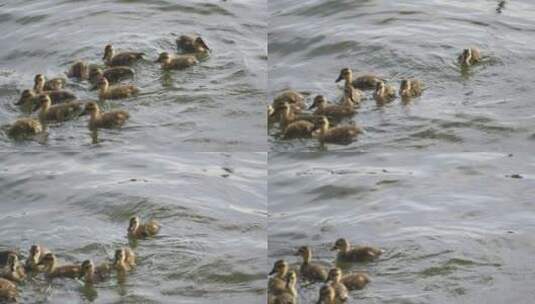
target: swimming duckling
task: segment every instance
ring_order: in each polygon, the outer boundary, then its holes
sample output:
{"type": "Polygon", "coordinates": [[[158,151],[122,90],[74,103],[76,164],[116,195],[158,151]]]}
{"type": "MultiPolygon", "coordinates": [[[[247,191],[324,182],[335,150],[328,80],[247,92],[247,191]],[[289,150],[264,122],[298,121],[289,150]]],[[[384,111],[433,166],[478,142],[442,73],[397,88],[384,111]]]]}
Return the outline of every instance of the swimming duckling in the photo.
{"type": "Polygon", "coordinates": [[[81,265],[80,277],[84,280],[86,284],[91,284],[100,282],[105,280],[110,277],[111,268],[108,263],[104,263],[97,267],[96,268],[91,260],[84,260],[81,265]]]}
{"type": "Polygon", "coordinates": [[[124,248],[118,249],[116,250],[114,259],[113,263],[113,267],[117,270],[121,272],[127,272],[131,270],[136,266],[135,261],[135,255],[131,249],[127,247],[122,247],[124,248]]]}
{"type": "Polygon", "coordinates": [[[66,121],[75,117],[79,115],[82,111],[82,103],[70,101],[72,102],[58,104],[53,106],[50,97],[47,95],[40,95],[39,98],[40,107],[40,111],[38,115],[41,125],[51,121],[60,122],[66,121]]]}
{"type": "Polygon", "coordinates": [[[15,105],[18,105],[23,107],[32,110],[38,105],[39,97],[42,95],[47,95],[50,97],[52,104],[62,103],[72,101],[78,99],[72,92],[62,90],[58,91],[44,91],[38,94],[37,94],[32,91],[27,89],[23,91],[19,100],[15,105]]]}
{"type": "Polygon", "coordinates": [[[104,76],[98,80],[97,85],[99,89],[99,96],[100,100],[113,99],[111,100],[126,98],[137,95],[139,93],[139,89],[133,85],[120,85],[110,86],[108,81],[104,76]]]}
{"type": "Polygon", "coordinates": [[[18,140],[28,139],[42,132],[43,131],[43,127],[39,120],[29,117],[24,117],[17,120],[9,127],[7,131],[7,135],[12,138],[18,140]]]}
{"type": "MultiPolygon", "coordinates": [[[[356,88],[362,90],[372,90],[376,88],[377,82],[383,81],[384,80],[380,78],[375,75],[371,74],[367,74],[361,75],[353,79],[352,74],[351,72],[351,78],[350,82],[354,88],[356,88]]],[[[338,82],[345,78],[341,75],[344,73],[347,73],[343,70],[348,70],[352,71],[348,68],[345,68],[341,70],[340,75],[336,82],[338,82]]]]}
{"type": "Polygon", "coordinates": [[[362,262],[375,260],[377,258],[384,252],[377,248],[366,246],[362,246],[351,248],[351,246],[347,240],[343,238],[339,238],[335,243],[331,250],[338,250],[337,260],[343,262],[362,262]]]}
{"type": "Polygon", "coordinates": [[[479,49],[477,48],[467,48],[463,50],[463,51],[458,57],[458,62],[460,65],[468,67],[469,66],[477,63],[481,61],[481,54],[479,49]]]}
{"type": "Polygon", "coordinates": [[[142,59],[143,59],[144,53],[140,52],[124,52],[116,54],[115,53],[112,45],[108,44],[105,47],[103,59],[106,65],[111,66],[129,66],[133,64],[142,59]]]}
{"type": "Polygon", "coordinates": [[[353,273],[350,273],[342,276],[340,280],[345,286],[348,290],[359,290],[364,288],[370,281],[370,280],[367,275],[361,272],[357,272],[353,273]]]}
{"type": "Polygon", "coordinates": [[[363,131],[360,128],[354,125],[339,126],[331,128],[328,119],[324,116],[317,121],[313,135],[319,139],[320,143],[324,143],[347,144],[349,143],[363,131]]]}
{"type": "Polygon", "coordinates": [[[421,96],[423,89],[422,82],[416,79],[402,79],[400,85],[399,94],[403,100],[410,100],[410,98],[415,97],[421,96]]]}
{"type": "Polygon", "coordinates": [[[44,256],[45,255],[50,252],[45,247],[35,244],[30,247],[28,259],[27,257],[25,265],[27,271],[39,271],[39,269],[38,265],[42,260],[44,256]]]}
{"type": "Polygon", "coordinates": [[[177,49],[185,53],[192,53],[203,54],[209,53],[210,49],[201,37],[194,37],[185,35],[181,35],[176,41],[177,49]]]}
{"type": "Polygon", "coordinates": [[[345,80],[344,87],[345,88],[344,92],[344,96],[347,96],[347,94],[351,94],[349,97],[354,104],[359,104],[361,100],[364,96],[364,93],[357,88],[353,86],[352,74],[352,70],[348,68],[343,68],[340,72],[340,74],[338,78],[337,78],[335,82],[338,82],[342,80],[345,80]]]}
{"type": "Polygon", "coordinates": [[[268,294],[268,304],[297,304],[297,292],[296,288],[297,276],[294,271],[289,271],[285,277],[285,290],[280,293],[276,295],[268,294]]]}
{"type": "Polygon", "coordinates": [[[162,52],[159,57],[155,62],[161,64],[161,68],[165,70],[176,69],[185,69],[197,64],[199,63],[195,56],[187,55],[180,55],[171,57],[170,53],[162,52]]]}
{"type": "Polygon", "coordinates": [[[39,265],[44,265],[43,270],[49,279],[66,277],[67,278],[72,278],[74,279],[80,277],[80,271],[81,269],[79,265],[67,265],[57,266],[57,259],[54,254],[48,253],[43,256],[42,261],[37,264],[39,265]]]}
{"type": "Polygon", "coordinates": [[[383,82],[378,82],[377,85],[376,89],[373,95],[373,96],[376,101],[377,105],[379,105],[380,106],[393,101],[396,97],[395,89],[392,85],[387,85],[383,82]]]}
{"type": "Polygon", "coordinates": [[[150,220],[144,224],[141,224],[139,217],[135,216],[130,219],[128,230],[128,236],[134,238],[142,238],[155,236],[159,232],[160,228],[160,224],[155,220],[150,220]]]}
{"type": "Polygon", "coordinates": [[[330,285],[335,291],[335,297],[338,301],[343,302],[345,302],[348,298],[348,290],[346,286],[341,282],[342,277],[342,273],[340,268],[334,268],[329,271],[327,281],[326,279],[326,284],[330,285]]]}
{"type": "Polygon", "coordinates": [[[288,125],[294,122],[303,120],[310,121],[315,121],[318,117],[313,115],[305,114],[296,114],[293,107],[288,103],[286,102],[276,108],[273,115],[279,117],[279,125],[282,130],[286,129],[288,125]]]}
{"type": "Polygon", "coordinates": [[[327,273],[323,266],[315,263],[311,263],[312,253],[310,247],[306,246],[301,246],[298,250],[295,255],[303,257],[303,262],[300,267],[300,272],[301,276],[310,281],[325,281],[327,277],[327,273]]]}
{"type": "Polygon", "coordinates": [[[67,77],[72,78],[76,78],[80,80],[84,80],[88,78],[89,72],[89,65],[85,62],[81,61],[77,61],[71,66],[67,72],[67,77]]]}
{"type": "Polygon", "coordinates": [[[89,82],[95,85],[95,89],[99,80],[103,77],[107,79],[110,84],[115,84],[125,79],[129,79],[133,78],[135,73],[133,69],[129,67],[123,66],[117,66],[115,67],[111,67],[104,70],[98,67],[90,68],[89,75],[89,82]]]}
{"type": "MultiPolygon", "coordinates": [[[[313,104],[308,109],[311,110],[317,107],[318,108],[314,111],[314,115],[324,115],[330,117],[337,117],[335,118],[351,116],[355,113],[354,106],[352,102],[346,102],[341,105],[327,105],[327,100],[321,95],[317,95],[314,99],[313,104]]],[[[350,101],[352,97],[348,97],[350,101]]]]}
{"type": "Polygon", "coordinates": [[[7,266],[3,272],[1,276],[6,279],[19,283],[23,281],[25,279],[26,275],[24,268],[19,262],[18,256],[16,255],[9,255],[8,258],[7,266]]]}
{"type": "Polygon", "coordinates": [[[66,83],[66,79],[62,78],[57,78],[49,79],[47,82],[43,74],[37,74],[34,79],[34,89],[33,87],[34,92],[39,93],[43,92],[44,91],[57,91],[63,89],[66,83]]]}
{"type": "Polygon", "coordinates": [[[289,90],[290,91],[287,91],[283,92],[276,96],[272,103],[273,108],[276,109],[278,108],[286,102],[292,107],[293,112],[298,113],[296,112],[300,112],[298,110],[304,109],[306,107],[305,100],[304,96],[298,92],[289,90]]]}
{"type": "Polygon", "coordinates": [[[324,285],[320,288],[319,295],[319,299],[316,304],[336,304],[336,293],[334,288],[327,284],[328,285],[324,285]]]}
{"type": "Polygon", "coordinates": [[[124,125],[127,120],[128,120],[129,116],[128,112],[122,110],[118,110],[102,113],[99,108],[96,102],[88,102],[85,106],[85,111],[81,114],[89,114],[90,118],[88,126],[90,130],[96,130],[100,128],[118,128],[124,125]]]}
{"type": "Polygon", "coordinates": [[[10,302],[17,302],[18,292],[16,285],[12,282],[6,279],[2,278],[0,278],[0,300],[4,300],[10,302]]]}
{"type": "Polygon", "coordinates": [[[274,294],[278,294],[282,292],[286,289],[286,277],[288,270],[288,265],[286,261],[282,260],[277,260],[274,264],[273,268],[269,275],[275,275],[269,279],[268,284],[268,293],[274,294]]]}

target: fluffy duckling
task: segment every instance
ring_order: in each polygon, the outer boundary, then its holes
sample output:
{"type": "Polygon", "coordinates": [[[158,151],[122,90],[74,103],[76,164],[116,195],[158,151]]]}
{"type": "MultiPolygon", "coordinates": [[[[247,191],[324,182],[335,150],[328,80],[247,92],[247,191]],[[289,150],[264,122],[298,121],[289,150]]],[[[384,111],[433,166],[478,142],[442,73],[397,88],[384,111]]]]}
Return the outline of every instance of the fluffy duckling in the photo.
{"type": "Polygon", "coordinates": [[[340,72],[339,77],[334,82],[338,82],[342,80],[345,80],[344,86],[345,88],[344,94],[346,97],[348,93],[351,94],[350,98],[353,102],[354,104],[358,104],[364,96],[364,93],[357,88],[353,86],[353,77],[352,70],[348,68],[343,68],[340,72]]]}
{"type": "Polygon", "coordinates": [[[47,80],[45,79],[44,75],[40,74],[37,74],[34,79],[34,89],[33,87],[34,92],[39,93],[43,92],[44,91],[57,91],[63,89],[66,83],[66,79],[62,78],[55,78],[47,80]]]}
{"type": "Polygon", "coordinates": [[[326,279],[326,284],[330,285],[335,291],[335,297],[337,301],[344,302],[348,299],[348,290],[346,286],[341,282],[342,277],[342,273],[340,268],[334,268],[329,271],[327,281],[326,279]]]}
{"type": "Polygon", "coordinates": [[[134,77],[135,73],[133,69],[129,67],[125,66],[117,66],[115,67],[111,67],[103,70],[98,67],[90,68],[89,75],[89,81],[96,86],[99,80],[103,77],[107,79],[110,84],[115,84],[125,79],[131,79],[134,77]]]}
{"type": "Polygon", "coordinates": [[[39,120],[29,117],[24,117],[26,118],[21,118],[17,120],[8,128],[7,133],[8,136],[14,139],[28,139],[42,132],[43,131],[43,127],[39,120]]]}
{"type": "Polygon", "coordinates": [[[366,246],[361,246],[353,248],[351,246],[347,240],[343,238],[339,238],[335,243],[331,250],[334,251],[338,249],[337,260],[343,262],[362,262],[375,260],[377,258],[384,252],[377,248],[366,246]]]}
{"type": "Polygon", "coordinates": [[[286,287],[286,276],[288,272],[288,265],[286,261],[282,260],[277,260],[274,264],[273,268],[269,274],[270,275],[275,275],[269,279],[268,284],[268,293],[274,294],[278,294],[284,291],[286,287]]]}
{"type": "Polygon", "coordinates": [[[343,283],[348,290],[359,290],[364,288],[370,281],[370,280],[366,274],[359,272],[355,272],[357,273],[353,273],[347,274],[342,276],[340,281],[343,283]]]}
{"type": "Polygon", "coordinates": [[[306,108],[305,99],[303,95],[295,91],[288,90],[290,91],[287,91],[283,92],[276,96],[272,103],[273,108],[276,109],[278,108],[286,102],[292,107],[293,112],[299,112],[299,110],[306,108]]]}
{"type": "Polygon", "coordinates": [[[113,263],[113,267],[117,270],[123,272],[127,272],[131,270],[136,266],[135,259],[135,255],[133,251],[129,248],[128,247],[124,247],[116,250],[114,259],[113,263]]]}
{"type": "Polygon", "coordinates": [[[98,104],[95,102],[88,102],[85,106],[84,112],[81,114],[89,114],[90,116],[88,126],[90,130],[96,130],[100,128],[118,128],[124,125],[129,118],[128,112],[122,110],[118,110],[102,113],[99,108],[98,104]]]}
{"type": "Polygon", "coordinates": [[[110,86],[108,81],[104,76],[98,80],[97,85],[99,92],[99,96],[100,100],[104,100],[109,99],[113,100],[126,98],[134,96],[138,94],[140,90],[136,86],[132,85],[120,85],[110,86]]]}
{"type": "Polygon", "coordinates": [[[176,41],[177,49],[185,53],[189,53],[204,54],[209,53],[210,49],[201,37],[194,37],[186,35],[181,35],[176,41]]]}
{"type": "Polygon", "coordinates": [[[71,278],[75,279],[80,277],[80,271],[81,269],[79,265],[67,265],[57,266],[57,259],[54,254],[48,253],[43,256],[42,260],[38,264],[38,266],[43,265],[43,269],[48,279],[59,278],[71,278]]]}
{"type": "MultiPolygon", "coordinates": [[[[384,80],[380,78],[375,75],[369,74],[365,74],[359,76],[354,79],[353,80],[351,76],[351,80],[350,82],[352,85],[354,87],[361,90],[372,90],[376,88],[377,82],[383,81],[384,80]]],[[[340,76],[342,76],[342,71],[343,73],[345,69],[350,70],[349,68],[345,68],[341,70],[340,76]]],[[[342,77],[337,78],[337,82],[345,78],[342,77]]]]}
{"type": "Polygon", "coordinates": [[[19,260],[17,255],[9,255],[8,258],[7,265],[4,270],[2,274],[2,277],[9,280],[19,283],[23,281],[25,279],[26,275],[23,265],[20,264],[19,260]]]}
{"type": "Polygon", "coordinates": [[[86,284],[91,284],[100,282],[105,280],[110,277],[111,268],[108,263],[104,263],[97,267],[93,263],[91,260],[84,260],[81,265],[80,278],[83,279],[86,284]]]}
{"type": "Polygon", "coordinates": [[[302,120],[311,121],[315,121],[318,117],[313,115],[303,114],[296,114],[294,108],[288,103],[286,102],[276,108],[275,111],[274,116],[278,116],[279,120],[279,125],[282,130],[286,129],[288,125],[294,122],[302,120]]]}
{"type": "Polygon", "coordinates": [[[84,80],[88,78],[89,72],[89,65],[85,62],[81,61],[77,61],[71,66],[67,72],[67,77],[72,78],[76,78],[80,80],[84,80]]]}
{"type": "Polygon", "coordinates": [[[129,66],[133,64],[142,59],[143,59],[144,53],[140,52],[124,52],[115,54],[114,50],[111,44],[105,46],[103,59],[106,65],[111,66],[129,66]]]}
{"type": "Polygon", "coordinates": [[[18,295],[18,291],[16,285],[12,282],[6,279],[2,278],[0,278],[0,300],[2,300],[10,302],[17,302],[18,295]]]}
{"type": "Polygon", "coordinates": [[[348,144],[362,132],[360,128],[354,125],[339,126],[331,128],[328,119],[324,116],[318,120],[315,127],[315,131],[313,132],[313,136],[317,137],[321,143],[348,144]]]}
{"type": "Polygon", "coordinates": [[[373,95],[373,96],[376,101],[377,105],[383,105],[387,103],[392,102],[396,97],[395,89],[392,85],[387,85],[383,82],[378,82],[377,85],[376,89],[373,95]]]}
{"type": "Polygon", "coordinates": [[[458,56],[458,63],[463,66],[467,67],[480,62],[481,60],[481,54],[479,49],[474,47],[475,48],[468,48],[464,49],[462,53],[458,56]]]}
{"type": "Polygon", "coordinates": [[[336,304],[336,293],[335,289],[331,286],[327,284],[328,285],[324,285],[320,288],[319,295],[319,299],[316,304],[336,304]]]}
{"type": "Polygon", "coordinates": [[[165,70],[178,69],[185,69],[197,64],[199,63],[195,56],[187,55],[180,55],[171,57],[169,53],[163,51],[155,62],[161,64],[161,68],[165,70]]]}
{"type": "MultiPolygon", "coordinates": [[[[335,117],[335,118],[351,116],[355,113],[354,107],[352,102],[346,102],[340,105],[327,105],[327,101],[323,95],[319,95],[314,98],[313,104],[309,107],[309,111],[310,110],[317,108],[314,112],[314,115],[318,115],[318,116],[322,115],[330,117],[335,117]]],[[[348,100],[352,100],[350,96],[348,100]]]]}
{"type": "Polygon", "coordinates": [[[30,247],[28,259],[27,257],[25,265],[28,271],[39,271],[39,269],[38,265],[42,260],[45,255],[50,252],[45,247],[35,244],[30,247]]]}
{"type": "Polygon", "coordinates": [[[129,223],[128,232],[128,236],[134,238],[142,238],[155,236],[159,232],[160,228],[160,224],[155,220],[150,220],[142,225],[139,217],[135,216],[130,219],[129,223]]]}
{"type": "Polygon", "coordinates": [[[17,105],[31,109],[35,109],[35,106],[40,104],[38,103],[40,95],[47,95],[51,98],[52,104],[62,103],[76,100],[78,98],[74,94],[68,91],[61,90],[59,91],[44,91],[39,94],[37,94],[30,90],[24,90],[21,95],[21,97],[16,104],[17,105]]]}
{"type": "Polygon", "coordinates": [[[293,271],[289,271],[285,277],[285,286],[284,290],[280,293],[275,295],[271,294],[268,294],[268,304],[297,304],[297,289],[296,291],[297,274],[293,271]]]}
{"type": "Polygon", "coordinates": [[[82,111],[82,103],[72,101],[67,103],[63,103],[52,106],[52,101],[48,95],[40,95],[39,98],[40,107],[40,111],[38,115],[41,124],[52,121],[57,122],[61,122],[66,121],[75,117],[79,115],[82,111]]]}
{"type": "Polygon", "coordinates": [[[313,281],[325,281],[327,277],[327,273],[323,266],[315,263],[311,263],[312,253],[311,248],[307,246],[303,246],[298,249],[295,255],[303,257],[303,262],[300,267],[300,273],[306,280],[313,281]]]}
{"type": "Polygon", "coordinates": [[[421,96],[423,89],[422,82],[416,79],[402,79],[400,85],[399,94],[403,100],[408,100],[413,97],[416,97],[421,96]]]}

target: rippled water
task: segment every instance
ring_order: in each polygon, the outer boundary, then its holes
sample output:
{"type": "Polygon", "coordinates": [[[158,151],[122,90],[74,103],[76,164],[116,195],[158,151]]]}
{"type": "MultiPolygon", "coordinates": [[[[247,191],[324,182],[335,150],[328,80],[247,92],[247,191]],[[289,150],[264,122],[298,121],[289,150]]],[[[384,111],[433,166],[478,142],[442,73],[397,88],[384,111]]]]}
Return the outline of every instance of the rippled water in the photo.
{"type": "Polygon", "coordinates": [[[32,244],[38,242],[50,249],[59,257],[61,263],[80,262],[88,258],[98,263],[112,257],[115,249],[128,244],[126,230],[130,216],[139,215],[144,219],[155,218],[162,223],[161,233],[157,237],[130,244],[138,255],[138,266],[122,285],[113,278],[92,288],[84,288],[79,282],[71,280],[55,280],[51,286],[41,279],[25,283],[19,287],[24,303],[260,303],[264,301],[266,271],[266,153],[236,153],[231,154],[211,153],[181,153],[173,156],[83,152],[79,153],[0,153],[0,192],[2,196],[0,223],[0,251],[9,248],[17,248],[25,255],[32,244]]]}
{"type": "MultiPolygon", "coordinates": [[[[135,66],[136,76],[133,83],[141,88],[142,94],[136,98],[111,102],[111,107],[129,110],[132,118],[123,130],[105,131],[100,134],[101,143],[97,146],[100,150],[115,151],[266,151],[265,110],[261,105],[266,96],[267,72],[266,35],[267,17],[266,0],[242,1],[128,1],[124,0],[83,2],[70,0],[63,1],[57,0],[37,1],[23,0],[19,1],[4,1],[0,6],[0,126],[14,121],[21,113],[13,104],[19,97],[22,90],[32,86],[35,74],[42,73],[50,77],[62,75],[74,61],[78,59],[100,64],[105,44],[112,43],[117,50],[134,50],[145,52],[147,60],[135,66]],[[183,71],[162,72],[157,64],[153,63],[159,52],[176,50],[175,39],[182,34],[201,34],[213,51],[210,57],[197,66],[183,71]]],[[[52,128],[46,142],[14,143],[0,131],[0,150],[87,150],[91,144],[86,117],[52,128]]],[[[97,91],[89,91],[86,83],[70,82],[67,87],[81,99],[97,98],[97,91]]]]}
{"type": "MultiPolygon", "coordinates": [[[[432,153],[412,152],[363,154],[355,153],[275,153],[269,157],[269,223],[268,227],[269,259],[271,265],[276,259],[284,258],[293,264],[298,260],[292,256],[298,246],[307,245],[313,247],[314,260],[332,264],[336,255],[329,250],[338,237],[346,237],[355,244],[369,244],[381,247],[385,252],[377,262],[355,265],[346,270],[353,271],[360,270],[368,272],[372,282],[364,289],[350,293],[352,303],[531,303],[533,295],[532,283],[535,278],[535,270],[531,267],[535,250],[535,238],[532,232],[535,227],[535,208],[533,204],[535,177],[535,159],[532,154],[475,153],[432,153]],[[523,178],[512,178],[517,174],[523,178]]],[[[316,303],[319,284],[299,288],[300,303],[316,303]]]]}
{"type": "MultiPolygon", "coordinates": [[[[269,94],[271,98],[284,89],[290,88],[312,94],[322,94],[332,100],[342,94],[341,87],[333,83],[342,67],[351,67],[355,73],[375,73],[385,78],[398,88],[401,77],[415,77],[421,79],[428,88],[422,97],[403,107],[399,100],[383,108],[377,108],[373,99],[368,100],[353,120],[365,128],[365,134],[349,146],[327,145],[327,150],[378,151],[405,149],[494,151],[506,148],[525,151],[533,147],[535,136],[535,106],[533,102],[535,73],[534,17],[535,3],[527,0],[511,1],[480,0],[476,1],[422,1],[414,0],[392,1],[355,0],[347,1],[305,0],[290,1],[274,0],[269,2],[270,17],[269,28],[269,94]],[[482,64],[462,73],[455,60],[461,49],[471,45],[479,47],[487,58],[482,64]]],[[[301,140],[283,141],[278,138],[278,129],[270,129],[270,146],[273,151],[317,151],[320,147],[315,140],[301,140]]]]}

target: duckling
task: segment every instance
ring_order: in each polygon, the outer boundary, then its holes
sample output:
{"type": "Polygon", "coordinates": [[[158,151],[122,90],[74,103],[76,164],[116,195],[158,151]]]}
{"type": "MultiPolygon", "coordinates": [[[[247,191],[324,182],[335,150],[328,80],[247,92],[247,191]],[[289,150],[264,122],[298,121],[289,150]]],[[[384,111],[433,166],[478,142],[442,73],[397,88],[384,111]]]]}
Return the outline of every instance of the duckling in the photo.
{"type": "Polygon", "coordinates": [[[84,80],[88,78],[89,72],[89,65],[85,62],[81,61],[77,61],[71,66],[67,72],[67,77],[72,78],[76,78],[80,80],[84,80]]]}
{"type": "Polygon", "coordinates": [[[210,49],[201,37],[194,37],[185,35],[181,35],[176,41],[177,49],[185,53],[189,53],[204,54],[209,53],[210,49]]]}
{"type": "Polygon", "coordinates": [[[303,257],[303,262],[300,267],[300,273],[306,280],[313,281],[325,281],[327,277],[327,273],[323,266],[315,263],[311,263],[312,253],[310,247],[306,246],[301,246],[298,250],[295,255],[303,257]]]}
{"type": "Polygon", "coordinates": [[[268,294],[268,304],[297,304],[297,292],[296,288],[297,276],[294,271],[289,271],[285,278],[285,286],[284,290],[280,293],[275,295],[271,294],[268,294]]]}
{"type": "Polygon", "coordinates": [[[336,304],[336,292],[335,290],[332,286],[328,285],[324,285],[320,288],[319,295],[319,299],[316,304],[336,304]]]}
{"type": "Polygon", "coordinates": [[[0,267],[4,267],[8,265],[8,260],[11,255],[18,255],[16,251],[12,250],[7,250],[3,251],[0,251],[0,267]]]}
{"type": "Polygon", "coordinates": [[[370,281],[370,280],[367,275],[361,272],[354,272],[356,273],[352,273],[344,275],[343,275],[340,281],[343,283],[348,290],[359,290],[364,288],[370,281]]]}
{"type": "Polygon", "coordinates": [[[307,138],[312,136],[312,131],[313,133],[315,125],[311,122],[306,120],[297,120],[287,125],[284,129],[282,133],[283,140],[284,139],[307,138]]]}
{"type": "Polygon", "coordinates": [[[132,270],[135,266],[135,255],[131,249],[127,247],[123,247],[125,248],[118,249],[116,250],[114,259],[113,263],[113,267],[117,270],[121,272],[127,272],[132,270]]]}
{"type": "Polygon", "coordinates": [[[286,129],[288,125],[294,122],[302,120],[311,121],[315,121],[317,118],[317,116],[305,114],[298,114],[293,110],[294,108],[288,103],[286,102],[279,106],[275,110],[274,116],[279,116],[279,125],[282,130],[286,129]]]}
{"type": "MultiPolygon", "coordinates": [[[[330,117],[344,117],[351,116],[355,113],[354,106],[352,102],[346,102],[341,105],[327,105],[326,99],[321,95],[317,95],[314,99],[313,104],[308,108],[311,110],[317,107],[313,114],[319,116],[324,115],[330,117]]],[[[349,96],[347,100],[352,100],[349,96]]]]}
{"type": "Polygon", "coordinates": [[[288,270],[288,265],[286,261],[282,260],[277,260],[274,264],[273,268],[269,275],[276,274],[268,280],[268,293],[275,294],[281,293],[285,290],[286,286],[286,277],[288,270]]]}
{"type": "Polygon", "coordinates": [[[100,100],[113,99],[111,100],[126,98],[137,95],[139,93],[139,89],[133,85],[122,85],[110,86],[108,81],[104,76],[98,80],[97,85],[99,89],[99,96],[100,100]]]}
{"type": "Polygon", "coordinates": [[[8,261],[7,266],[2,275],[3,278],[19,283],[23,281],[25,279],[26,275],[24,268],[19,262],[18,256],[16,255],[9,255],[8,257],[8,261]]]}
{"type": "Polygon", "coordinates": [[[380,106],[393,101],[396,97],[395,89],[392,85],[387,85],[383,82],[378,82],[377,85],[376,89],[373,95],[375,100],[376,100],[376,104],[380,106]]]}
{"type": "Polygon", "coordinates": [[[351,69],[347,68],[343,68],[340,72],[340,74],[338,78],[337,78],[335,82],[338,82],[342,80],[345,80],[344,86],[345,88],[344,95],[351,94],[350,98],[353,102],[354,104],[358,104],[364,96],[364,93],[357,88],[353,86],[352,71],[351,69]]]}
{"type": "Polygon", "coordinates": [[[165,70],[178,69],[185,69],[197,64],[199,63],[195,56],[187,55],[180,55],[171,57],[169,53],[163,51],[159,56],[159,57],[155,62],[161,64],[161,68],[165,70]]]}
{"type": "Polygon", "coordinates": [[[43,256],[42,261],[37,264],[39,265],[44,265],[43,269],[48,279],[59,278],[79,278],[81,269],[79,265],[67,265],[57,266],[57,259],[54,254],[48,253],[43,256]]]}
{"type": "Polygon", "coordinates": [[[98,67],[90,68],[89,75],[89,82],[95,85],[94,90],[98,82],[102,77],[106,78],[110,84],[115,84],[125,79],[129,79],[133,78],[135,73],[133,69],[125,66],[118,66],[114,67],[111,67],[104,70],[98,67]]]}
{"type": "MultiPolygon", "coordinates": [[[[355,79],[351,79],[350,84],[351,82],[352,86],[358,89],[363,90],[372,90],[376,88],[377,82],[384,81],[384,80],[372,74],[366,74],[358,76],[355,79]]],[[[345,68],[341,70],[340,76],[342,76],[342,72],[347,69],[347,70],[351,70],[349,68],[345,68]]],[[[339,77],[336,82],[338,82],[343,79],[343,77],[339,77]]]]}
{"type": "Polygon", "coordinates": [[[349,143],[363,131],[360,128],[354,125],[339,126],[331,128],[328,119],[324,116],[317,121],[313,135],[319,139],[320,143],[324,143],[347,144],[349,143]]]}
{"type": "Polygon", "coordinates": [[[142,59],[143,59],[144,53],[140,52],[124,52],[115,54],[114,50],[111,44],[105,46],[103,59],[106,65],[111,66],[129,66],[133,64],[142,59]]]}
{"type": "Polygon", "coordinates": [[[18,105],[30,109],[34,109],[36,105],[39,105],[38,101],[40,95],[45,95],[45,94],[49,96],[53,104],[62,103],[76,100],[78,98],[74,94],[68,91],[62,91],[64,90],[56,91],[44,91],[38,94],[37,94],[32,91],[27,89],[23,91],[19,100],[15,105],[18,105]]]}
{"type": "Polygon", "coordinates": [[[464,49],[462,53],[458,56],[458,63],[463,66],[467,67],[480,62],[481,60],[481,54],[479,49],[474,47],[475,48],[468,48],[464,49]]]}
{"type": "Polygon", "coordinates": [[[343,238],[339,238],[335,243],[331,250],[334,251],[338,249],[337,260],[343,262],[362,262],[375,260],[377,258],[384,252],[377,248],[366,246],[360,246],[355,248],[351,248],[351,246],[347,240],[343,238]]]}
{"type": "Polygon", "coordinates": [[[99,108],[96,102],[88,102],[85,106],[85,111],[81,114],[89,114],[90,118],[88,126],[90,130],[96,130],[100,128],[118,128],[124,125],[129,118],[128,112],[122,110],[118,110],[102,113],[101,113],[99,108]]]}
{"type": "Polygon", "coordinates": [[[400,85],[399,94],[403,100],[409,100],[410,98],[415,97],[421,96],[423,89],[422,82],[416,79],[402,79],[400,85]]]}
{"type": "Polygon", "coordinates": [[[110,277],[111,268],[108,263],[104,263],[97,267],[96,268],[91,260],[84,260],[81,265],[80,278],[84,280],[86,284],[91,284],[100,282],[105,280],[110,277]]]}
{"type": "Polygon", "coordinates": [[[34,89],[33,87],[34,92],[39,93],[43,92],[44,91],[57,91],[63,89],[66,83],[66,79],[62,78],[57,78],[49,79],[47,82],[43,74],[37,74],[34,79],[34,89]]]}
{"type": "Polygon", "coordinates": [[[41,124],[52,121],[61,122],[66,121],[75,117],[79,115],[82,111],[82,103],[78,102],[71,102],[59,104],[52,106],[50,96],[46,95],[39,96],[40,109],[41,109],[38,115],[41,124]]]}
{"type": "Polygon", "coordinates": [[[273,108],[276,109],[286,102],[292,107],[293,112],[297,113],[300,110],[305,108],[306,107],[305,100],[304,96],[298,92],[289,90],[290,91],[287,91],[283,92],[276,96],[272,103],[273,108]]]}
{"type": "Polygon", "coordinates": [[[35,244],[30,247],[28,259],[27,257],[25,265],[27,271],[39,271],[39,269],[38,265],[42,260],[45,255],[50,252],[45,247],[35,244]]]}
{"type": "Polygon", "coordinates": [[[342,272],[340,268],[334,268],[329,271],[328,276],[326,283],[332,287],[335,291],[335,297],[338,301],[343,302],[345,302],[348,298],[348,290],[346,286],[341,282],[342,276],[342,272]]]}
{"type": "Polygon", "coordinates": [[[43,127],[40,121],[30,117],[24,117],[17,120],[9,127],[7,131],[7,135],[12,138],[19,140],[28,139],[42,132],[43,132],[43,127]]]}
{"type": "Polygon", "coordinates": [[[2,278],[0,278],[0,300],[4,300],[10,302],[17,302],[18,292],[16,285],[12,282],[6,279],[2,278]]]}
{"type": "Polygon", "coordinates": [[[142,238],[155,236],[159,232],[160,228],[160,224],[155,220],[149,220],[146,224],[141,224],[139,217],[135,216],[130,219],[128,230],[128,236],[134,238],[142,238]]]}

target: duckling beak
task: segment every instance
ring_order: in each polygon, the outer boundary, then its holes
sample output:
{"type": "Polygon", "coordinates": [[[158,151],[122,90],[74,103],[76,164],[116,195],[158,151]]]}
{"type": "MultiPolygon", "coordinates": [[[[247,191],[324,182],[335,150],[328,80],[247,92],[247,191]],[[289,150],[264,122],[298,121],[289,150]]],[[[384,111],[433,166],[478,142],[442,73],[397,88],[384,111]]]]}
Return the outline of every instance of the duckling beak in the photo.
{"type": "Polygon", "coordinates": [[[14,104],[17,105],[21,105],[23,102],[23,98],[22,97],[14,104]]]}
{"type": "Polygon", "coordinates": [[[78,117],[84,116],[88,114],[87,110],[85,109],[82,111],[81,111],[78,117]]]}
{"type": "Polygon", "coordinates": [[[313,109],[317,106],[316,103],[313,103],[308,109],[308,110],[312,110],[313,109]]]}
{"type": "Polygon", "coordinates": [[[331,249],[331,251],[334,251],[338,249],[337,246],[333,246],[331,249]]]}
{"type": "Polygon", "coordinates": [[[271,272],[270,271],[269,275],[274,275],[272,274],[276,273],[276,269],[274,267],[271,272]]]}
{"type": "Polygon", "coordinates": [[[335,83],[337,83],[343,79],[343,77],[341,73],[339,76],[335,81],[335,83]]]}

